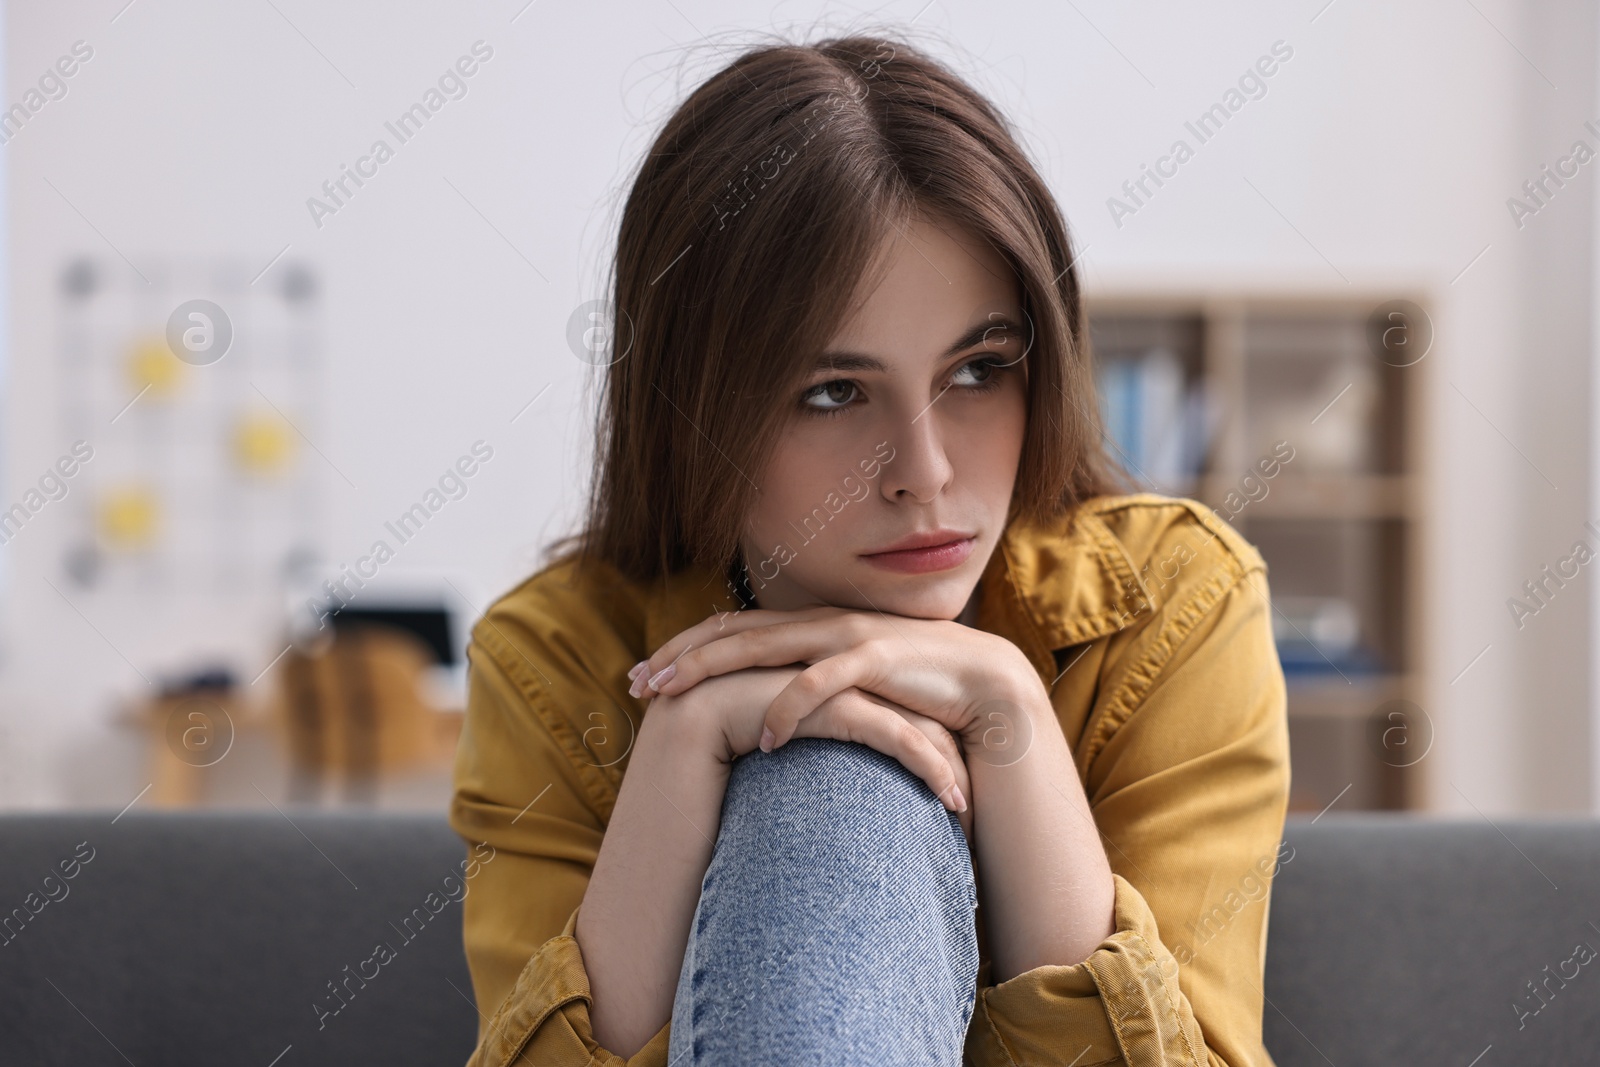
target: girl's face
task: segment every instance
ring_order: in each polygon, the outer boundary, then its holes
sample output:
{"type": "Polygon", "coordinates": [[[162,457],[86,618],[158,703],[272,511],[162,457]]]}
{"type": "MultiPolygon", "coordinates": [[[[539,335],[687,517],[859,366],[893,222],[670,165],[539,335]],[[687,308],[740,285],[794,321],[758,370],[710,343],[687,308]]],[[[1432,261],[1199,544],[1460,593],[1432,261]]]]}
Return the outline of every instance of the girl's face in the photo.
{"type": "Polygon", "coordinates": [[[967,603],[1004,529],[1024,439],[1026,407],[1026,354],[1031,336],[1015,280],[1001,257],[960,230],[921,220],[891,235],[881,251],[888,268],[877,283],[865,282],[849,318],[797,395],[779,400],[790,408],[789,423],[769,465],[756,481],[761,490],[741,538],[752,589],[761,608],[787,610],[822,604],[925,618],[955,619],[967,603]],[[883,553],[915,538],[915,543],[947,542],[931,551],[883,553]]]}

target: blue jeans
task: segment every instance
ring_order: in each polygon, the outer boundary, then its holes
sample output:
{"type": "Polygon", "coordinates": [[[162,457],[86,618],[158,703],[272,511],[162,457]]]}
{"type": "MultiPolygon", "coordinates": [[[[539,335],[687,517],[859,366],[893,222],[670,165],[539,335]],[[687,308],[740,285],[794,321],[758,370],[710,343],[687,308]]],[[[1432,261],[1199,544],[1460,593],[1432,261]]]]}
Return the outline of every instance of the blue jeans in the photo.
{"type": "Polygon", "coordinates": [[[768,1065],[958,1065],[974,1004],[979,957],[974,919],[977,900],[969,847],[959,822],[924,783],[895,759],[859,743],[798,737],[772,753],[753,752],[733,762],[714,852],[702,884],[673,1004],[668,1067],[764,1067],[768,1065]]]}

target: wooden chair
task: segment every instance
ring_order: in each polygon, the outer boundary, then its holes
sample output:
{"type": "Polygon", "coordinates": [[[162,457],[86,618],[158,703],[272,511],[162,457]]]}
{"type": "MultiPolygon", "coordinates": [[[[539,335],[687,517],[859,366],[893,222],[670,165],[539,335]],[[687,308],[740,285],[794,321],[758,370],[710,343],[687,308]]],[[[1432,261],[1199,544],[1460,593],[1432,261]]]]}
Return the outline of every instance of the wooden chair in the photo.
{"type": "Polygon", "coordinates": [[[381,776],[414,769],[449,757],[455,741],[442,726],[451,717],[441,715],[426,700],[423,687],[424,673],[434,657],[422,639],[400,629],[377,624],[339,626],[325,648],[309,651],[293,648],[283,657],[276,719],[290,757],[290,802],[315,802],[329,780],[342,784],[346,802],[373,803],[381,776]]]}

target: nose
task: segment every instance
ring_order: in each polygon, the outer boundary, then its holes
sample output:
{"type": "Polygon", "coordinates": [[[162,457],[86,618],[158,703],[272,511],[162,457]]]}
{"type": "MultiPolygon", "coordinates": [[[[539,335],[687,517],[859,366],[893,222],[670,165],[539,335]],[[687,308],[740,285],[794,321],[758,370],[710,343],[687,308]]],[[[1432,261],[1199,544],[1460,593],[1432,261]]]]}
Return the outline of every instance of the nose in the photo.
{"type": "Polygon", "coordinates": [[[891,502],[903,502],[908,497],[918,503],[929,503],[952,482],[954,470],[946,451],[936,400],[920,412],[909,414],[889,436],[894,458],[883,466],[883,475],[880,481],[880,493],[891,502]]]}

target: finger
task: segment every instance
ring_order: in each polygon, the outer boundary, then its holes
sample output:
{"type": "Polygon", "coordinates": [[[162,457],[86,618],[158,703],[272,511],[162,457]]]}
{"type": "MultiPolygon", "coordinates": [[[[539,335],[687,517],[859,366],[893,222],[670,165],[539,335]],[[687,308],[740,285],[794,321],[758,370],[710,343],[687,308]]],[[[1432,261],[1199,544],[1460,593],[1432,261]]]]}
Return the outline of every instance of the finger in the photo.
{"type": "Polygon", "coordinates": [[[805,719],[797,736],[829,737],[861,743],[894,758],[922,780],[948,810],[957,810],[959,805],[955,795],[956,777],[949,761],[923,732],[893,710],[871,701],[857,691],[840,695],[805,719]]]}
{"type": "Polygon", "coordinates": [[[824,702],[851,687],[874,693],[883,686],[873,667],[878,661],[878,649],[869,641],[810,665],[785,686],[766,709],[762,747],[766,750],[780,749],[794,734],[795,728],[804,718],[819,709],[824,702]]]}
{"type": "Polygon", "coordinates": [[[765,612],[766,620],[747,620],[734,632],[724,635],[710,635],[710,642],[686,647],[658,671],[653,657],[633,686],[643,696],[652,692],[676,696],[706,678],[752,667],[773,667],[817,661],[867,639],[877,627],[865,614],[829,608],[826,615],[813,615],[809,612],[765,612]]]}
{"type": "Polygon", "coordinates": [[[973,812],[971,799],[970,775],[958,743],[949,729],[936,721],[907,709],[896,707],[896,711],[924,733],[947,760],[955,777],[956,785],[966,803],[964,807],[957,807],[958,819],[969,841],[973,831],[973,812]]]}
{"type": "Polygon", "coordinates": [[[691,649],[707,645],[750,628],[773,624],[783,618],[811,618],[826,612],[836,613],[840,610],[827,606],[797,611],[751,609],[713,614],[704,620],[682,631],[654,650],[629,673],[634,683],[629,693],[637,697],[653,695],[655,691],[647,686],[650,679],[655,678],[669,665],[677,666],[681,657],[691,649]]]}
{"type": "Polygon", "coordinates": [[[970,776],[959,746],[951,732],[941,724],[917,713],[901,709],[899,713],[925,734],[950,765],[958,787],[964,796],[970,796],[970,776]]]}
{"type": "MultiPolygon", "coordinates": [[[[826,700],[853,687],[890,702],[894,706],[911,709],[954,731],[961,725],[956,720],[963,717],[963,693],[943,671],[904,670],[904,660],[898,656],[899,636],[870,637],[804,668],[776,696],[765,711],[762,747],[766,752],[781,746],[792,736],[796,724],[819,707],[826,700]]],[[[876,621],[862,617],[869,627],[876,621]]]]}

